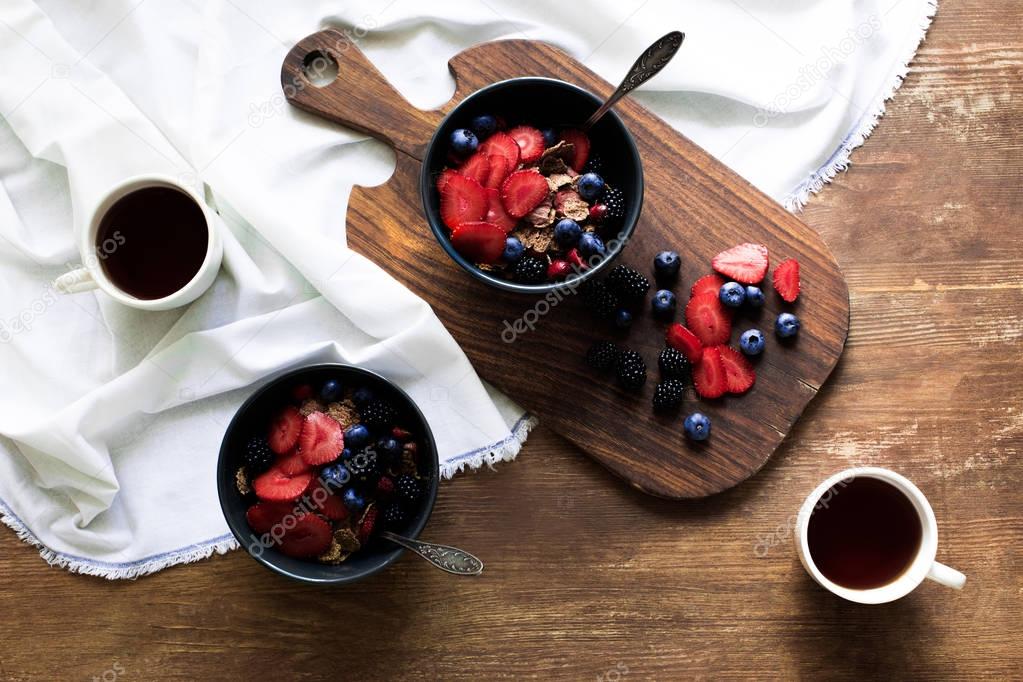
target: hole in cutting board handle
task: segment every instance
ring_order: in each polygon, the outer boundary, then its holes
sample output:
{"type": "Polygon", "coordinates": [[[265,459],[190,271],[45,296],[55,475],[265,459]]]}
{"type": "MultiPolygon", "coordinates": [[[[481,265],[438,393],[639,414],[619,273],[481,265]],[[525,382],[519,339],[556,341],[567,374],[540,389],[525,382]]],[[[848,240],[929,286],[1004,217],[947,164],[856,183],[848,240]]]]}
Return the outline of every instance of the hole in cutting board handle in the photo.
{"type": "Polygon", "coordinates": [[[305,78],[313,85],[318,88],[323,88],[335,81],[338,77],[339,69],[337,62],[332,56],[318,50],[313,50],[304,57],[302,64],[302,71],[305,78]]]}

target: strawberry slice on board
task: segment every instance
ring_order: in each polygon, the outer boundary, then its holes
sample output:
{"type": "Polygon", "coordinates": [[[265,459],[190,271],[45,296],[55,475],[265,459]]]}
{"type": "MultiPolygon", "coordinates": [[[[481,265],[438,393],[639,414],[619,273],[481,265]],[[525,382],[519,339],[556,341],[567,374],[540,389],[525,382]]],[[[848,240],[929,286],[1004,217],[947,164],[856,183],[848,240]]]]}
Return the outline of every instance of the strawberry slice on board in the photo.
{"type": "Polygon", "coordinates": [[[700,341],[704,347],[727,344],[731,333],[731,315],[720,301],[716,293],[703,293],[691,298],[685,309],[686,326],[700,341]]]}
{"type": "Polygon", "coordinates": [[[485,188],[488,202],[488,210],[484,222],[492,223],[503,229],[506,234],[514,229],[518,221],[509,215],[505,210],[500,198],[500,194],[497,189],[489,188],[485,188]]]}
{"type": "Polygon", "coordinates": [[[252,487],[258,497],[262,500],[277,502],[283,502],[295,500],[302,495],[314,477],[314,473],[308,472],[300,473],[293,476],[286,475],[280,467],[275,465],[266,472],[257,477],[252,483],[252,487]]]}
{"type": "Polygon", "coordinates": [[[268,443],[271,449],[278,454],[288,453],[297,443],[302,428],[303,418],[296,407],[290,406],[285,408],[275,416],[272,422],[268,436],[268,443]]]}
{"type": "Polygon", "coordinates": [[[440,212],[442,220],[449,228],[453,229],[463,223],[483,220],[487,211],[487,201],[485,191],[478,181],[458,174],[449,177],[441,193],[440,206],[440,212]]]}
{"type": "Polygon", "coordinates": [[[486,154],[490,157],[501,156],[505,158],[509,171],[513,170],[519,165],[521,153],[519,146],[511,136],[503,132],[497,132],[492,135],[484,142],[480,146],[478,150],[486,154]]]}
{"type": "Polygon", "coordinates": [[[520,150],[520,156],[521,162],[528,164],[537,161],[541,156],[545,148],[545,144],[543,136],[541,132],[534,127],[524,126],[518,126],[508,131],[508,135],[514,139],[520,150]]]}
{"type": "Polygon", "coordinates": [[[464,223],[455,228],[451,234],[450,241],[455,250],[463,256],[474,263],[494,264],[500,261],[506,242],[506,231],[497,225],[487,222],[477,221],[464,223]]]}
{"type": "Polygon", "coordinates": [[[506,157],[498,155],[495,155],[490,158],[490,169],[486,181],[483,183],[485,188],[499,189],[507,177],[513,169],[506,157]]]}
{"type": "Polygon", "coordinates": [[[690,292],[690,296],[693,297],[703,293],[712,293],[716,296],[719,295],[720,289],[726,282],[723,278],[716,274],[709,274],[698,279],[693,285],[690,292]]]}
{"type": "Polygon", "coordinates": [[[271,502],[261,501],[251,506],[246,512],[246,519],[251,529],[256,533],[260,535],[271,532],[274,526],[282,522],[285,516],[292,513],[294,508],[292,504],[280,502],[271,502]]]}
{"type": "Polygon", "coordinates": [[[323,412],[313,412],[306,417],[299,439],[300,456],[307,465],[314,466],[328,463],[338,458],[343,448],[343,434],[341,424],[323,412]]]}
{"type": "Polygon", "coordinates": [[[488,156],[482,152],[478,151],[463,163],[458,172],[462,175],[477,181],[482,185],[486,183],[490,174],[491,164],[488,156]]]}
{"type": "Polygon", "coordinates": [[[306,514],[298,517],[294,526],[286,529],[280,539],[279,550],[285,555],[297,558],[312,558],[323,554],[330,546],[332,539],[332,529],[328,522],[313,514],[306,514]]]}
{"type": "Polygon", "coordinates": [[[583,131],[575,129],[569,129],[561,132],[561,139],[566,142],[570,143],[574,146],[573,157],[569,165],[577,172],[581,172],[589,157],[590,149],[590,141],[587,135],[583,131]]]}
{"type": "Polygon", "coordinates": [[[701,397],[710,399],[720,397],[727,392],[727,380],[725,368],[721,358],[720,347],[714,346],[704,348],[701,360],[693,369],[693,382],[697,392],[701,397]]]}
{"type": "Polygon", "coordinates": [[[746,392],[754,385],[756,377],[754,368],[746,358],[733,348],[726,346],[717,346],[725,372],[727,391],[732,394],[742,394],[746,392]]]}
{"type": "Polygon", "coordinates": [[[532,169],[513,172],[504,182],[501,189],[501,199],[507,213],[515,218],[521,218],[528,214],[546,198],[550,190],[546,178],[537,171],[532,169]]]}
{"type": "Polygon", "coordinates": [[[675,323],[669,326],[666,335],[666,343],[671,347],[685,355],[690,362],[694,365],[701,361],[703,350],[703,346],[700,340],[688,329],[679,323],[675,323]]]}
{"type": "Polygon", "coordinates": [[[716,255],[712,261],[712,265],[715,270],[738,282],[746,284],[755,284],[761,282],[766,274],[769,264],[768,248],[759,244],[743,243],[726,250],[716,255]]]}
{"type": "Polygon", "coordinates": [[[773,286],[785,302],[791,303],[795,302],[800,293],[800,279],[799,264],[797,260],[790,258],[778,264],[775,268],[773,274],[773,286]]]}

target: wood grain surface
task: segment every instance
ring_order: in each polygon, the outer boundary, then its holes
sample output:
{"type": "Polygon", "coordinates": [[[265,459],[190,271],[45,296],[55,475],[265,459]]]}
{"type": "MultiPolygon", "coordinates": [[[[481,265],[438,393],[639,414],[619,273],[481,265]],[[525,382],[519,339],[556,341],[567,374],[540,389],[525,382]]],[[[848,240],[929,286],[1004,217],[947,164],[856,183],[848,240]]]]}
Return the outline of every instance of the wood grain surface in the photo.
{"type": "Polygon", "coordinates": [[[369,257],[429,302],[481,375],[628,483],[642,491],[668,498],[702,497],[735,486],[756,472],[778,446],[833,369],[844,347],[849,321],[848,289],[834,258],[816,232],[630,98],[620,102],[615,109],[636,140],[643,163],[645,188],[641,218],[618,261],[650,275],[655,253],[670,248],[680,251],[683,269],[676,290],[684,307],[691,284],[710,270],[713,255],[741,241],[766,244],[775,263],[792,256],[800,261],[802,290],[796,306],[786,306],[767,284],[767,303],[756,316],[736,315],[732,347],[746,328],[768,329],[765,353],[755,361],[758,382],[747,395],[706,401],[690,390],[679,412],[655,415],[651,401],[657,377],[656,357],[664,345],[666,324],[640,313],[626,336],[596,322],[572,290],[548,298],[498,291],[470,277],[440,248],[423,215],[419,182],[430,121],[436,123],[467,96],[488,84],[523,76],[545,76],[573,83],[605,98],[614,88],[560,50],[537,41],[511,40],[484,43],[458,54],[449,64],[457,85],[452,101],[435,111],[423,112],[404,102],[355,46],[346,45],[344,34],[329,29],[304,38],[287,56],[281,72],[289,101],[309,111],[374,134],[397,148],[395,172],[387,182],[371,188],[356,187],[349,200],[346,226],[349,246],[369,257]],[[595,376],[582,359],[592,342],[613,337],[644,356],[650,377],[641,391],[628,391],[595,376]],[[302,83],[302,63],[325,53],[338,60],[340,76],[327,86],[286,88],[289,83],[302,83]],[[711,416],[714,435],[705,443],[693,444],[682,437],[682,415],[698,410],[711,416]],[[797,343],[780,343],[770,331],[779,311],[796,309],[802,324],[797,343]],[[509,326],[520,321],[523,332],[509,334],[509,326]]]}
{"type": "Polygon", "coordinates": [[[0,680],[380,679],[565,679],[623,681],[654,679],[1023,679],[1023,571],[1023,384],[1022,166],[1019,123],[1023,114],[1023,12],[1017,0],[945,0],[908,77],[867,144],[853,154],[853,167],[812,200],[802,217],[827,239],[849,281],[853,316],[847,349],[834,374],[769,463],[744,485],[705,500],[677,503],[633,492],[542,424],[516,461],[444,484],[427,536],[471,549],[487,561],[487,572],[476,581],[443,575],[410,556],[353,590],[323,590],[294,585],[270,574],[239,552],[132,582],[113,583],[49,568],[8,530],[0,533],[0,680]],[[887,465],[911,477],[931,499],[940,529],[939,559],[969,574],[962,593],[927,584],[901,602],[878,607],[848,605],[819,590],[800,569],[787,528],[802,498],[825,476],[849,464],[887,465]]]}

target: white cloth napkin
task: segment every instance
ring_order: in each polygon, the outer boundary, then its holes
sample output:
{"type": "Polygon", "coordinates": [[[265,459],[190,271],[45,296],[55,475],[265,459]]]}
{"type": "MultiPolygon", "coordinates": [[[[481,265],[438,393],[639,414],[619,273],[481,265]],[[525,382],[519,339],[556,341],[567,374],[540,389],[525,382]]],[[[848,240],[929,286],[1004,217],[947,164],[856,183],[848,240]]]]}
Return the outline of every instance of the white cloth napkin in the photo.
{"type": "Polygon", "coordinates": [[[687,31],[687,41],[676,61],[635,97],[778,200],[794,208],[848,163],[848,152],[864,140],[898,85],[936,7],[933,0],[874,0],[822,3],[709,0],[701,3],[633,2],[554,3],[487,0],[426,6],[419,2],[322,2],[118,0],[98,2],[6,0],[0,12],[0,212],[0,510],[3,520],[53,564],[108,578],[134,577],[234,547],[218,506],[213,475],[221,436],[235,409],[259,381],[295,364],[337,359],[370,367],[398,382],[418,401],[436,432],[445,474],[514,457],[532,422],[520,407],[482,383],[428,306],[367,260],[344,248],[344,216],[350,187],[383,183],[393,168],[393,153],[382,144],[289,108],[280,93],[279,72],[284,53],[302,36],[327,25],[343,29],[414,105],[435,107],[452,95],[446,60],[474,42],[524,37],[555,43],[615,83],[642,48],[672,27],[687,31]],[[79,260],[73,236],[99,195],[117,180],[141,172],[167,172],[202,188],[226,230],[224,267],[213,289],[185,310],[148,314],[121,307],[99,293],[59,296],[48,283],[79,260]]]}

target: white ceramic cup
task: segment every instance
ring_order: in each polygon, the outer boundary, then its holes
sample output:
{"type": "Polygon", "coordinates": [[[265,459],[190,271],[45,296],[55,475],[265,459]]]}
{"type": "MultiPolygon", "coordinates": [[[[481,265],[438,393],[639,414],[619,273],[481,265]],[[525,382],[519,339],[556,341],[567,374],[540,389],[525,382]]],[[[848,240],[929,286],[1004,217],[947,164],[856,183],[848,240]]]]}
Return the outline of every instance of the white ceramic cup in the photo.
{"type": "Polygon", "coordinates": [[[927,578],[956,589],[962,589],[966,581],[966,576],[958,571],[936,561],[937,543],[937,527],[933,510],[923,493],[909,480],[893,471],[876,467],[859,467],[842,471],[825,480],[807,497],[798,514],[795,532],[795,542],[798,555],[803,566],[815,581],[831,592],[850,601],[867,604],[878,604],[893,601],[907,595],[927,578]],[[906,570],[891,582],[879,587],[867,589],[853,589],[837,584],[825,577],[815,565],[810,553],[807,537],[807,531],[811,515],[818,504],[827,504],[830,489],[837,488],[833,495],[840,495],[842,486],[859,477],[870,477],[889,483],[904,494],[912,503],[918,514],[922,530],[921,542],[916,556],[906,570]]]}
{"type": "Polygon", "coordinates": [[[206,291],[216,278],[223,257],[223,245],[222,238],[208,208],[200,196],[190,187],[169,176],[153,174],[132,177],[113,187],[99,202],[90,214],[86,228],[79,236],[78,246],[82,260],[82,266],[63,275],[55,280],[54,287],[60,293],[68,294],[100,289],[116,300],[128,306],[146,310],[166,310],[185,305],[193,301],[206,291]],[[164,187],[177,190],[191,198],[202,211],[208,233],[207,250],[201,266],[189,282],[168,296],[156,299],[140,299],[124,291],[111,281],[103,269],[96,239],[97,232],[103,218],[116,202],[132,192],[151,187],[164,187]]]}

